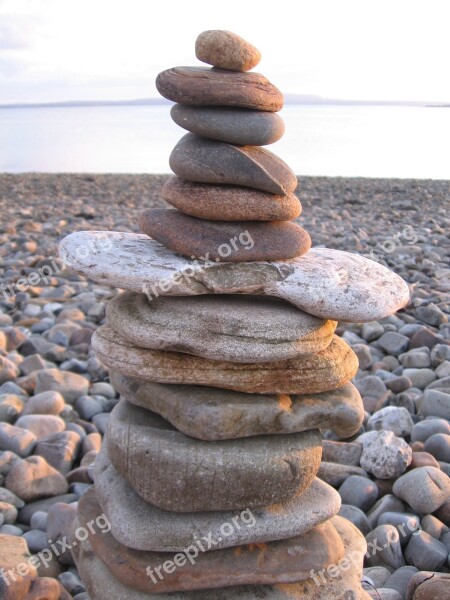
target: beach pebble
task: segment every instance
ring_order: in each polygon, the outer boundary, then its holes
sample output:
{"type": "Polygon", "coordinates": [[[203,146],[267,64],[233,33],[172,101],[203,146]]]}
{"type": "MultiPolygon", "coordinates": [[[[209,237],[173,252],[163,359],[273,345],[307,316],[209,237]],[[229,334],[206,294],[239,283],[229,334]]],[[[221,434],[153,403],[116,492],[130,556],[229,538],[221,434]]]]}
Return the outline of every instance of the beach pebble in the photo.
{"type": "Polygon", "coordinates": [[[409,379],[414,387],[416,387],[420,389],[424,389],[431,383],[436,380],[436,374],[432,369],[426,368],[407,368],[403,370],[403,375],[409,379]]]}
{"type": "Polygon", "coordinates": [[[22,415],[31,415],[35,414],[42,415],[59,415],[64,408],[65,404],[63,396],[57,392],[53,391],[47,391],[33,396],[28,399],[26,403],[22,415]]]}
{"type": "Polygon", "coordinates": [[[441,573],[422,571],[418,573],[411,579],[406,593],[405,600],[449,600],[450,596],[449,590],[450,588],[450,575],[447,573],[441,573]]]}
{"type": "Polygon", "coordinates": [[[11,469],[6,477],[5,484],[7,488],[25,501],[30,502],[49,496],[54,496],[66,493],[68,489],[68,485],[63,475],[50,466],[44,458],[39,456],[33,456],[16,463],[11,469]]]}
{"type": "Polygon", "coordinates": [[[30,431],[5,423],[0,423],[0,450],[7,450],[11,451],[17,455],[23,457],[29,456],[33,451],[36,445],[36,436],[30,431]]]}
{"type": "Polygon", "coordinates": [[[47,525],[48,513],[43,511],[36,511],[32,516],[30,520],[30,525],[32,529],[38,529],[36,530],[46,531],[47,525]]]}
{"type": "Polygon", "coordinates": [[[392,431],[374,431],[363,435],[363,436],[370,436],[363,439],[361,435],[358,439],[363,444],[363,450],[360,463],[362,468],[380,479],[392,479],[398,477],[404,473],[412,459],[412,451],[410,447],[402,438],[396,437],[392,431]]]}
{"type": "Polygon", "coordinates": [[[23,399],[18,396],[14,394],[2,394],[0,397],[0,422],[5,422],[13,424],[23,411],[24,405],[23,399]]]}
{"type": "Polygon", "coordinates": [[[405,550],[405,558],[409,564],[415,566],[422,571],[437,571],[443,566],[446,561],[448,556],[448,552],[444,544],[443,544],[424,531],[421,531],[412,536],[405,550]]]}
{"type": "MultiPolygon", "coordinates": [[[[71,528],[77,512],[76,506],[60,503],[54,503],[48,513],[46,534],[48,538],[58,545],[58,541],[62,541],[65,539],[69,539],[71,534],[71,528]]],[[[65,549],[58,557],[59,562],[63,564],[72,565],[74,564],[73,558],[69,549],[65,549]]]]}
{"type": "Polygon", "coordinates": [[[416,451],[413,450],[412,460],[410,465],[410,469],[418,468],[426,466],[432,466],[438,468],[440,468],[439,462],[430,454],[428,452],[416,451]]]}
{"type": "Polygon", "coordinates": [[[440,433],[450,435],[450,424],[445,418],[428,418],[415,424],[411,436],[411,442],[419,441],[424,442],[430,437],[435,434],[439,434],[440,433]]]}
{"type": "Polygon", "coordinates": [[[13,505],[6,502],[0,501],[0,520],[3,522],[0,524],[12,524],[16,521],[18,514],[17,508],[13,505]]]}
{"type": "Polygon", "coordinates": [[[52,415],[39,415],[33,414],[31,415],[21,416],[16,422],[16,426],[20,427],[33,433],[38,441],[50,435],[64,431],[66,424],[60,417],[52,415]]]}
{"type": "Polygon", "coordinates": [[[422,529],[427,533],[436,539],[441,540],[442,537],[450,531],[449,527],[448,527],[433,515],[425,515],[421,521],[422,529]]]}
{"type": "Polygon", "coordinates": [[[378,525],[378,521],[382,515],[389,512],[398,513],[404,513],[405,507],[402,501],[394,495],[387,493],[380,498],[372,507],[367,513],[367,516],[371,525],[372,529],[378,525]]]}
{"type": "MultiPolygon", "coordinates": [[[[424,398],[422,403],[420,413],[425,416],[440,417],[443,419],[450,420],[450,393],[447,393],[438,389],[427,389],[424,393],[424,398]]],[[[450,423],[449,425],[449,432],[450,430],[450,423]]]]}
{"type": "Polygon", "coordinates": [[[340,510],[338,514],[343,517],[352,522],[361,532],[365,537],[371,530],[371,526],[369,522],[365,513],[359,508],[355,506],[342,503],[340,510]]]}
{"type": "Polygon", "coordinates": [[[405,565],[400,542],[398,530],[393,525],[379,525],[365,537],[368,545],[368,550],[366,556],[368,566],[382,565],[397,569],[405,565]]]}
{"type": "Polygon", "coordinates": [[[378,489],[375,483],[369,479],[355,475],[348,477],[338,490],[342,500],[342,503],[355,506],[364,511],[366,511],[371,508],[378,498],[378,489]]]}
{"type": "Polygon", "coordinates": [[[23,537],[26,541],[29,549],[32,554],[37,553],[41,551],[45,548],[49,547],[48,539],[45,531],[39,530],[34,530],[32,529],[24,533],[23,537]]]}
{"type": "Polygon", "coordinates": [[[427,348],[428,352],[413,350],[402,354],[398,357],[401,364],[406,368],[423,368],[430,367],[431,362],[430,357],[429,351],[427,348]]]}
{"type": "Polygon", "coordinates": [[[420,321],[432,326],[437,327],[442,324],[448,322],[448,318],[446,314],[437,306],[430,305],[428,306],[421,306],[415,309],[414,313],[416,318],[420,321]]]}
{"type": "Polygon", "coordinates": [[[398,437],[410,437],[414,424],[414,423],[408,411],[404,407],[387,406],[375,412],[367,422],[367,431],[375,431],[384,430],[391,431],[398,437]]]}
{"type": "Polygon", "coordinates": [[[384,587],[395,590],[399,593],[401,599],[404,600],[407,588],[412,578],[418,571],[416,567],[409,565],[401,567],[388,576],[385,582],[384,587]]]}
{"type": "Polygon", "coordinates": [[[38,372],[36,379],[35,395],[47,391],[54,391],[60,393],[64,398],[67,403],[72,404],[76,401],[78,397],[88,394],[89,388],[89,381],[84,377],[75,373],[60,371],[56,369],[45,369],[38,372]]]}
{"type": "Polygon", "coordinates": [[[363,569],[363,576],[368,577],[371,581],[375,588],[382,588],[389,577],[393,571],[385,566],[374,566],[372,567],[367,567],[363,569]]]}
{"type": "Polygon", "coordinates": [[[403,546],[407,544],[414,532],[418,531],[421,526],[421,522],[418,516],[409,513],[393,512],[386,512],[381,514],[377,522],[377,525],[382,525],[387,524],[392,525],[398,529],[400,544],[403,546]]]}
{"type": "Polygon", "coordinates": [[[81,438],[76,432],[70,431],[64,431],[47,436],[38,442],[35,451],[35,455],[42,456],[51,466],[64,475],[68,473],[72,468],[74,462],[78,455],[81,445],[81,438]]]}
{"type": "Polygon", "coordinates": [[[424,450],[434,456],[437,460],[449,463],[450,461],[450,434],[436,433],[429,437],[426,441],[424,445],[424,450]]]}
{"type": "Polygon", "coordinates": [[[398,356],[408,348],[410,341],[408,337],[403,335],[396,332],[388,331],[383,334],[377,341],[377,345],[383,349],[386,353],[391,355],[398,356]]]}
{"type": "Polygon", "coordinates": [[[425,514],[432,513],[438,509],[450,496],[450,478],[437,468],[433,467],[422,467],[413,470],[403,475],[394,483],[393,490],[394,494],[409,504],[413,510],[419,514],[425,514]]]}
{"type": "Polygon", "coordinates": [[[198,35],[195,44],[195,54],[198,59],[217,68],[226,69],[243,72],[248,71],[256,66],[259,62],[261,58],[261,53],[254,46],[238,35],[229,31],[223,30],[207,30],[198,35]]]}

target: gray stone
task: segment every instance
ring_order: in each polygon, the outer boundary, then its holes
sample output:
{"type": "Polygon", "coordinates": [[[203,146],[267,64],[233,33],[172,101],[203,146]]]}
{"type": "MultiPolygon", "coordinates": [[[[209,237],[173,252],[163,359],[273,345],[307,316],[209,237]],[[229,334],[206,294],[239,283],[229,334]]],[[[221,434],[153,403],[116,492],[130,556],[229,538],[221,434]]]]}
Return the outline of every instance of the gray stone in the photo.
{"type": "Polygon", "coordinates": [[[410,341],[408,337],[398,333],[389,331],[386,332],[378,339],[377,344],[384,350],[389,354],[398,355],[407,350],[410,341]]]}
{"type": "Polygon", "coordinates": [[[363,511],[355,506],[351,505],[342,504],[338,514],[353,523],[361,532],[365,536],[371,531],[371,527],[366,515],[363,511]]]}
{"type": "Polygon", "coordinates": [[[419,514],[433,513],[447,500],[450,495],[450,478],[441,471],[435,467],[430,467],[426,466],[415,469],[403,475],[394,483],[393,490],[394,494],[409,504],[413,510],[419,514]]]}
{"type": "Polygon", "coordinates": [[[448,322],[448,318],[446,314],[437,306],[430,305],[428,306],[420,306],[415,309],[414,313],[416,318],[421,321],[429,325],[437,327],[442,324],[448,322]]]}
{"type": "Polygon", "coordinates": [[[61,371],[57,369],[45,369],[37,372],[36,380],[35,395],[47,391],[55,391],[61,394],[67,403],[73,404],[79,396],[87,394],[89,389],[89,381],[84,377],[75,373],[61,371]]]}
{"type": "Polygon", "coordinates": [[[0,423],[0,450],[12,451],[19,456],[24,457],[29,456],[33,451],[36,445],[36,436],[30,431],[5,423],[0,423]]]}
{"type": "Polygon", "coordinates": [[[377,321],[371,321],[362,325],[361,332],[362,337],[368,342],[376,340],[383,335],[384,331],[384,327],[377,321]]]}
{"type": "Polygon", "coordinates": [[[399,358],[400,363],[406,368],[423,368],[430,367],[431,363],[429,351],[425,352],[419,351],[416,349],[400,355],[399,358]]]}
{"type": "Polygon", "coordinates": [[[444,344],[436,344],[431,350],[430,355],[432,367],[436,367],[445,361],[450,360],[450,345],[444,344]]]}
{"type": "Polygon", "coordinates": [[[379,525],[365,537],[368,545],[367,562],[369,566],[385,565],[394,569],[397,569],[405,565],[401,548],[398,530],[393,525],[379,525]]]}
{"type": "Polygon", "coordinates": [[[77,510],[75,506],[62,503],[55,503],[49,508],[47,521],[46,536],[62,549],[57,560],[63,564],[70,565],[74,564],[70,549],[65,548],[63,544],[64,540],[68,540],[71,534],[71,529],[76,516],[77,510]]]}
{"type": "Polygon", "coordinates": [[[364,577],[369,578],[376,589],[377,588],[382,588],[389,577],[392,573],[392,570],[384,566],[375,566],[373,567],[367,567],[363,569],[363,573],[364,577]]]}
{"type": "MultiPolygon", "coordinates": [[[[430,389],[425,391],[424,396],[420,411],[422,415],[427,416],[439,417],[450,421],[450,394],[436,389],[430,389]]],[[[450,431],[450,424],[449,429],[450,431]]]]}
{"type": "Polygon", "coordinates": [[[366,511],[371,508],[378,498],[378,486],[368,478],[356,476],[351,476],[339,487],[339,493],[343,503],[355,506],[364,511],[366,511]]]}
{"type": "Polygon", "coordinates": [[[382,515],[389,512],[394,513],[404,513],[405,507],[402,501],[393,495],[391,494],[386,494],[379,499],[368,512],[367,516],[373,530],[377,526],[379,520],[382,515]]]}
{"type": "Polygon", "coordinates": [[[402,546],[406,545],[409,541],[414,532],[418,531],[420,529],[421,525],[420,519],[415,515],[401,512],[386,512],[381,514],[376,525],[384,525],[388,524],[396,527],[399,533],[399,539],[402,546]]]}
{"type": "Polygon", "coordinates": [[[334,462],[346,465],[359,466],[362,450],[362,446],[357,443],[344,442],[328,440],[323,440],[323,445],[322,460],[328,462],[334,462]]]}
{"type": "Polygon", "coordinates": [[[367,423],[367,431],[373,431],[386,430],[391,431],[398,437],[410,437],[414,424],[414,423],[409,413],[405,408],[392,406],[387,406],[374,413],[367,423]]]}
{"type": "Polygon", "coordinates": [[[107,312],[108,323],[120,336],[136,346],[150,349],[182,352],[211,359],[238,362],[267,362],[294,358],[319,352],[327,347],[331,342],[337,323],[320,319],[301,311],[285,301],[261,296],[230,296],[224,295],[192,297],[160,297],[149,301],[146,295],[124,292],[108,303],[107,312]]]}
{"type": "Polygon", "coordinates": [[[149,295],[202,295],[206,293],[255,293],[279,297],[288,301],[308,313],[320,317],[342,321],[364,322],[379,319],[403,307],[409,300],[409,288],[403,280],[384,266],[359,255],[322,248],[313,248],[305,255],[283,262],[246,263],[232,264],[227,263],[203,264],[175,255],[156,242],[143,235],[125,233],[88,231],[74,233],[66,237],[60,244],[60,253],[73,270],[103,284],[149,295]],[[91,249],[86,256],[84,251],[85,247],[91,249]],[[336,277],[337,272],[343,276],[336,277]]]}
{"type": "Polygon", "coordinates": [[[411,434],[411,442],[420,441],[424,442],[430,437],[435,434],[440,433],[450,435],[450,423],[446,419],[442,418],[437,419],[433,418],[429,418],[419,422],[415,424],[413,430],[411,434]]]}
{"type": "Polygon", "coordinates": [[[30,525],[32,529],[37,529],[45,532],[47,528],[47,523],[48,513],[43,511],[36,511],[32,516],[30,520],[30,525]]]}
{"type": "Polygon", "coordinates": [[[318,430],[279,436],[263,436],[211,443],[192,439],[175,430],[169,423],[153,413],[136,407],[122,400],[113,410],[109,424],[107,442],[109,458],[115,467],[143,499],[165,510],[180,512],[193,512],[213,510],[232,510],[262,506],[283,501],[311,485],[319,467],[321,452],[321,437],[318,430]]]}
{"type": "Polygon", "coordinates": [[[14,464],[7,476],[5,482],[7,488],[25,501],[32,501],[51,496],[62,494],[68,491],[68,485],[63,475],[62,475],[47,463],[44,458],[37,456],[32,456],[14,464]]]}
{"type": "Polygon", "coordinates": [[[334,516],[339,509],[340,501],[338,494],[331,487],[316,478],[308,489],[279,504],[261,508],[251,512],[209,512],[179,513],[163,510],[144,501],[115,469],[110,462],[104,445],[94,466],[94,475],[98,500],[111,526],[111,532],[120,543],[133,549],[169,552],[180,551],[194,543],[196,539],[211,533],[214,539],[223,538],[213,548],[224,548],[244,544],[259,543],[299,535],[334,516]],[[238,518],[241,527],[233,527],[233,532],[225,537],[220,535],[220,526],[225,522],[230,521],[234,517],[238,518]]]}
{"type": "Polygon", "coordinates": [[[90,421],[96,415],[104,411],[104,406],[101,397],[83,395],[78,398],[75,403],[74,407],[75,409],[82,419],[90,421]]]}
{"type": "Polygon", "coordinates": [[[194,134],[232,144],[262,146],[276,142],[281,138],[285,130],[284,122],[276,113],[219,107],[194,107],[176,103],[171,110],[171,116],[175,123],[194,134]]]}
{"type": "Polygon", "coordinates": [[[293,433],[310,429],[330,427],[341,437],[351,436],[359,429],[363,416],[362,405],[359,394],[354,386],[349,383],[334,391],[308,395],[266,395],[242,393],[216,388],[197,386],[159,384],[130,378],[113,371],[110,374],[112,383],[125,399],[138,406],[157,413],[166,419],[179,430],[189,436],[205,440],[231,439],[256,435],[286,433],[293,433]]]}
{"type": "Polygon", "coordinates": [[[57,392],[53,391],[47,391],[33,396],[28,399],[23,410],[23,416],[36,414],[41,415],[59,415],[64,408],[65,404],[63,396],[57,392]]]}
{"type": "Polygon", "coordinates": [[[26,541],[29,549],[31,553],[35,554],[41,551],[45,548],[49,548],[49,543],[45,532],[40,530],[30,530],[24,533],[23,537],[26,541]]]}
{"type": "Polygon", "coordinates": [[[363,444],[363,450],[360,463],[362,468],[371,473],[376,477],[380,479],[392,479],[398,477],[403,474],[411,462],[412,458],[412,451],[410,447],[402,438],[396,437],[394,433],[390,431],[374,431],[364,435],[364,440],[361,435],[358,439],[363,444]]]}
{"type": "Polygon", "coordinates": [[[405,557],[409,564],[415,566],[422,571],[438,571],[444,564],[448,556],[448,552],[444,544],[443,544],[424,531],[419,531],[412,536],[405,550],[405,557]]]}
{"type": "Polygon", "coordinates": [[[0,421],[10,423],[10,424],[14,423],[19,416],[23,412],[24,403],[22,399],[18,396],[14,394],[2,394],[0,397],[0,421]]]}
{"type": "Polygon", "coordinates": [[[353,475],[364,477],[369,477],[364,469],[355,466],[343,465],[336,463],[322,461],[319,468],[317,476],[330,485],[334,487],[338,487],[349,477],[353,475]]]}
{"type": "Polygon", "coordinates": [[[450,434],[436,433],[429,437],[426,441],[424,445],[424,451],[429,453],[433,455],[438,461],[450,462],[450,434]]]}
{"type": "Polygon", "coordinates": [[[437,378],[433,370],[428,368],[422,368],[416,369],[412,368],[408,368],[403,370],[403,375],[409,378],[413,386],[420,389],[424,389],[437,378]]]}
{"type": "Polygon", "coordinates": [[[16,507],[9,503],[1,501],[0,504],[0,520],[5,524],[13,524],[16,520],[18,515],[18,511],[16,507]]]}
{"type": "Polygon", "coordinates": [[[48,511],[52,505],[58,502],[62,502],[68,504],[77,501],[78,497],[74,494],[65,494],[47,498],[33,502],[28,503],[19,511],[19,519],[21,523],[29,524],[32,517],[36,512],[48,512],[48,511]]]}
{"type": "Polygon", "coordinates": [[[24,501],[9,490],[3,487],[0,487],[0,502],[10,504],[19,509],[25,505],[24,501]]]}
{"type": "Polygon", "coordinates": [[[35,454],[44,457],[49,464],[61,473],[65,475],[72,469],[72,466],[79,452],[81,445],[81,440],[79,435],[72,431],[65,431],[45,437],[38,442],[35,450],[35,454]]]}
{"type": "Polygon", "coordinates": [[[44,438],[51,435],[65,431],[65,422],[60,417],[52,415],[39,415],[33,414],[20,417],[16,422],[16,426],[29,431],[34,434],[38,442],[44,438]]]}

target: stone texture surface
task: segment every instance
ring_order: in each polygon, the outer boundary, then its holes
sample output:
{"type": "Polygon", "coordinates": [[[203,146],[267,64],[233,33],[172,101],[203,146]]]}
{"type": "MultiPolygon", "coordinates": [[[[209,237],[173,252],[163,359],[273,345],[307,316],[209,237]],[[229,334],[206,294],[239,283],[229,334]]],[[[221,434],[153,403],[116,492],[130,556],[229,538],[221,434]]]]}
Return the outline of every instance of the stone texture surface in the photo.
{"type": "Polygon", "coordinates": [[[7,574],[7,581],[4,577],[0,577],[0,597],[4,600],[23,600],[37,576],[36,568],[28,563],[30,555],[25,539],[19,537],[0,534],[0,569],[7,574]],[[22,572],[17,572],[18,567],[22,572]],[[9,577],[8,572],[12,572],[9,577]]]}
{"type": "Polygon", "coordinates": [[[190,513],[176,513],[160,509],[144,501],[118,472],[110,462],[104,445],[95,463],[94,472],[97,498],[112,527],[111,532],[121,544],[134,549],[168,552],[181,551],[203,537],[211,533],[215,542],[214,549],[231,547],[243,544],[261,543],[300,535],[334,516],[339,511],[340,501],[338,493],[325,483],[315,478],[307,490],[296,494],[282,503],[274,504],[251,511],[214,511],[190,513]],[[234,517],[238,518],[239,528],[235,527],[225,536],[221,535],[220,528],[224,522],[231,522],[234,517]]]}
{"type": "Polygon", "coordinates": [[[42,456],[32,456],[15,463],[7,475],[5,482],[5,486],[24,501],[32,501],[51,496],[55,496],[59,494],[65,494],[68,490],[68,485],[64,476],[51,466],[47,462],[42,456]]]}
{"type": "Polygon", "coordinates": [[[103,284],[141,293],[143,291],[151,295],[200,295],[210,293],[256,293],[279,297],[288,301],[306,312],[324,318],[342,321],[365,322],[383,318],[405,306],[409,300],[409,290],[407,284],[397,275],[382,265],[364,257],[337,250],[322,248],[313,248],[303,256],[287,261],[236,264],[228,263],[199,263],[183,257],[178,257],[157,242],[149,239],[146,235],[112,232],[85,231],[70,234],[60,243],[60,255],[73,270],[103,284]]]}
{"type": "Polygon", "coordinates": [[[434,467],[430,467],[426,466],[415,469],[405,474],[394,483],[393,490],[395,495],[409,504],[413,510],[420,514],[433,513],[443,505],[450,496],[450,478],[440,470],[434,467]]]}
{"type": "Polygon", "coordinates": [[[392,479],[403,474],[411,462],[412,458],[412,451],[410,446],[401,438],[396,437],[392,431],[383,431],[372,431],[362,435],[357,439],[363,444],[363,450],[360,461],[361,467],[379,479],[392,479]]]}
{"type": "MultiPolygon", "coordinates": [[[[168,560],[173,561],[175,554],[134,550],[122,545],[109,533],[94,525],[94,533],[88,537],[96,554],[119,581],[132,588],[141,591],[169,592],[187,590],[218,588],[235,584],[260,584],[287,583],[307,579],[311,570],[317,566],[324,567],[341,559],[345,550],[339,534],[329,521],[300,536],[261,544],[242,545],[234,548],[217,549],[208,552],[198,552],[193,561],[188,561],[186,555],[181,569],[174,562],[172,571],[165,571],[161,580],[154,570],[168,560]]],[[[80,498],[78,509],[78,519],[83,528],[101,515],[101,508],[92,489],[80,498]]],[[[206,548],[208,543],[203,540],[206,548]]]]}
{"type": "Polygon", "coordinates": [[[263,111],[278,112],[283,106],[283,95],[267,78],[258,73],[236,73],[221,69],[211,69],[203,67],[188,67],[182,66],[169,69],[162,72],[156,77],[156,87],[162,96],[174,102],[187,105],[202,106],[231,106],[263,111]]]}
{"type": "MultiPolygon", "coordinates": [[[[331,392],[307,395],[269,395],[249,394],[214,388],[199,386],[175,385],[160,384],[127,377],[113,371],[109,374],[113,385],[129,402],[159,414],[185,434],[198,439],[207,440],[231,439],[256,435],[293,433],[318,428],[330,428],[341,437],[351,437],[360,427],[365,414],[359,392],[350,382],[331,392]]],[[[351,444],[357,448],[361,454],[360,445],[351,444]]]]}
{"type": "Polygon", "coordinates": [[[268,363],[234,363],[226,361],[216,361],[181,353],[138,348],[129,344],[107,324],[97,329],[92,339],[93,347],[99,359],[109,368],[126,375],[160,383],[168,383],[211,386],[245,392],[267,394],[302,394],[317,393],[338,388],[346,383],[356,374],[358,366],[356,355],[344,341],[336,336],[326,349],[314,355],[268,363]]]}
{"type": "Polygon", "coordinates": [[[195,217],[216,221],[284,221],[294,219],[300,215],[302,209],[299,199],[292,193],[279,195],[241,186],[223,185],[217,185],[188,181],[172,176],[167,180],[162,189],[161,194],[167,202],[182,212],[195,217]]]}
{"type": "Polygon", "coordinates": [[[117,296],[108,303],[106,310],[109,325],[121,336],[132,344],[144,348],[180,352],[215,360],[228,360],[234,362],[268,362],[293,358],[316,353],[324,349],[331,343],[337,322],[317,318],[301,311],[285,301],[259,296],[230,296],[226,295],[191,297],[162,297],[149,301],[146,295],[126,292],[117,296]]]}
{"type": "Polygon", "coordinates": [[[197,38],[195,44],[195,53],[197,58],[201,61],[218,68],[227,69],[244,72],[254,68],[259,62],[261,58],[261,54],[259,50],[240,36],[232,32],[224,30],[208,30],[201,33],[197,38]]]}
{"type": "Polygon", "coordinates": [[[233,510],[263,506],[284,501],[310,486],[319,468],[321,453],[321,436],[318,430],[280,436],[262,436],[229,441],[205,442],[188,437],[174,429],[167,421],[152,413],[121,400],[112,412],[108,426],[107,446],[110,459],[115,467],[143,499],[163,509],[178,512],[193,512],[213,510],[233,510]]]}
{"type": "Polygon", "coordinates": [[[171,116],[175,123],[187,130],[197,135],[231,144],[261,146],[276,142],[281,138],[285,130],[284,122],[278,114],[269,112],[253,111],[247,109],[216,107],[194,107],[176,103],[171,110],[171,116]]]}
{"type": "Polygon", "coordinates": [[[345,519],[334,517],[332,521],[344,544],[347,561],[340,564],[345,567],[333,572],[333,576],[325,572],[323,579],[318,578],[316,583],[312,578],[297,584],[253,586],[241,586],[193,592],[184,592],[169,594],[142,593],[127,587],[118,581],[95,555],[89,541],[79,544],[73,551],[78,568],[92,600],[103,600],[106,594],[109,600],[253,600],[325,600],[366,600],[370,597],[361,589],[360,582],[363,558],[366,548],[364,539],[354,526],[345,519]],[[353,568],[348,568],[349,562],[353,568]]]}
{"type": "Polygon", "coordinates": [[[206,183],[239,185],[256,189],[275,194],[287,194],[292,192],[296,189],[298,182],[296,176],[287,164],[276,155],[266,149],[255,146],[238,146],[212,140],[198,136],[192,133],[187,133],[180,140],[171,152],[169,159],[170,168],[178,176],[189,181],[206,183]]]}
{"type": "Polygon", "coordinates": [[[152,209],[139,214],[139,224],[142,231],[175,253],[202,260],[206,258],[216,262],[222,261],[235,263],[239,262],[284,260],[297,257],[307,252],[311,246],[311,240],[309,234],[297,224],[289,221],[265,222],[235,222],[209,221],[192,217],[174,209],[152,209]]]}

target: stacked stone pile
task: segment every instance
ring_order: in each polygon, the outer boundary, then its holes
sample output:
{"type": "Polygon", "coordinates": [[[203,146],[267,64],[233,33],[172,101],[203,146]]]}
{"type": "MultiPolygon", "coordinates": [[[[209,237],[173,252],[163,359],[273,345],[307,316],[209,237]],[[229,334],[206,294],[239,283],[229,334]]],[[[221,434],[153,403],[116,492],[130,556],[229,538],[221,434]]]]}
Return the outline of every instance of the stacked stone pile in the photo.
{"type": "Polygon", "coordinates": [[[173,119],[190,132],[176,145],[169,162],[176,175],[165,184],[162,195],[175,208],[144,211],[139,221],[144,234],[88,231],[71,234],[61,243],[61,253],[74,270],[100,283],[126,290],[107,305],[108,322],[94,332],[93,345],[99,359],[109,368],[112,383],[122,398],[111,414],[105,442],[95,464],[95,487],[80,497],[76,525],[87,528],[105,514],[112,527],[110,533],[96,529],[74,549],[74,558],[92,600],[111,598],[232,599],[308,599],[367,598],[360,585],[365,542],[357,528],[338,515],[341,497],[317,476],[322,453],[321,429],[333,429],[340,438],[358,433],[364,418],[363,400],[351,381],[358,368],[358,358],[347,343],[334,334],[338,321],[373,321],[391,314],[408,303],[409,291],[403,280],[384,267],[365,258],[326,248],[310,249],[310,235],[291,220],[301,213],[300,203],[292,193],[298,184],[294,174],[277,156],[260,147],[280,138],[285,128],[276,113],[283,106],[282,94],[261,75],[246,72],[259,62],[259,51],[230,32],[214,31],[201,34],[196,43],[197,56],[214,68],[184,67],[161,72],[156,83],[161,94],[177,103],[172,110],[173,119]]]}

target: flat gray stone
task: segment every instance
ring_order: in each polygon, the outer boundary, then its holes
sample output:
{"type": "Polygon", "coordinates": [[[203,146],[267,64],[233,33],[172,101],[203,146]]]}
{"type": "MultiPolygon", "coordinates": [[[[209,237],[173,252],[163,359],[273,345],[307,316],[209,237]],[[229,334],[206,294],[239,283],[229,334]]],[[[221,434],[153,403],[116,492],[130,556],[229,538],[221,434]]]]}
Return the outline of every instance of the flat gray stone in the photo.
{"type": "Polygon", "coordinates": [[[284,501],[310,486],[319,468],[321,453],[321,438],[319,430],[276,436],[262,436],[229,441],[205,442],[188,437],[173,428],[169,423],[153,413],[136,407],[121,399],[111,414],[108,428],[107,445],[109,458],[115,467],[143,499],[163,509],[178,512],[194,512],[243,509],[264,506],[284,501]]]}
{"type": "Polygon", "coordinates": [[[171,116],[175,123],[194,134],[232,144],[243,145],[262,146],[276,142],[283,136],[285,129],[284,122],[278,114],[270,112],[256,111],[236,108],[214,107],[195,107],[182,104],[175,104],[171,110],[171,116]]]}
{"type": "Polygon", "coordinates": [[[217,511],[186,513],[176,513],[160,509],[142,499],[116,470],[110,461],[104,444],[95,462],[94,471],[97,498],[112,527],[111,531],[113,535],[121,544],[134,549],[168,552],[180,551],[211,533],[213,538],[217,542],[213,549],[225,548],[244,544],[261,543],[300,535],[334,516],[339,511],[340,499],[338,494],[333,488],[315,478],[310,487],[302,493],[296,494],[284,502],[250,511],[217,511]],[[235,516],[240,527],[234,527],[230,535],[223,537],[219,531],[224,522],[231,522],[235,516]]]}
{"type": "Polygon", "coordinates": [[[70,234],[60,244],[60,256],[71,269],[99,283],[139,293],[145,292],[150,297],[167,296],[239,293],[266,295],[282,298],[308,313],[322,318],[343,321],[365,322],[381,319],[397,311],[409,302],[409,289],[403,279],[382,265],[364,257],[332,249],[313,248],[304,255],[287,261],[236,263],[213,263],[201,262],[178,256],[146,235],[114,232],[85,231],[70,234]]]}
{"type": "Polygon", "coordinates": [[[316,353],[324,349],[331,343],[337,322],[320,319],[304,312],[283,300],[261,296],[217,295],[193,297],[161,297],[150,301],[145,294],[126,292],[117,296],[108,303],[106,313],[110,326],[127,341],[138,347],[187,353],[211,359],[245,363],[278,361],[316,353]]]}
{"type": "Polygon", "coordinates": [[[308,395],[271,395],[249,394],[214,388],[198,386],[160,384],[127,377],[111,370],[110,377],[114,386],[124,398],[133,404],[154,412],[162,416],[181,432],[196,439],[209,440],[232,439],[257,435],[294,433],[319,428],[331,428],[341,437],[348,437],[358,431],[364,417],[364,411],[359,393],[352,384],[348,383],[334,391],[308,395]]]}
{"type": "Polygon", "coordinates": [[[346,553],[347,563],[342,562],[344,568],[333,572],[333,577],[325,571],[322,577],[315,572],[316,581],[312,578],[298,584],[242,586],[191,592],[182,592],[167,594],[156,594],[140,592],[125,586],[117,580],[94,553],[89,541],[79,543],[72,551],[79,571],[88,592],[92,600],[150,600],[316,600],[342,600],[346,597],[350,600],[370,600],[370,598],[361,588],[362,565],[366,546],[364,539],[354,526],[345,519],[334,517],[332,522],[342,539],[346,553]]]}
{"type": "Polygon", "coordinates": [[[92,345],[99,359],[104,365],[125,375],[159,383],[183,384],[209,386],[251,393],[274,394],[301,394],[316,393],[336,389],[344,385],[356,374],[358,365],[356,356],[348,344],[335,335],[331,344],[324,350],[316,354],[292,359],[267,363],[238,363],[227,361],[212,360],[183,353],[139,348],[128,343],[108,325],[104,325],[97,329],[92,339],[92,345]]]}

